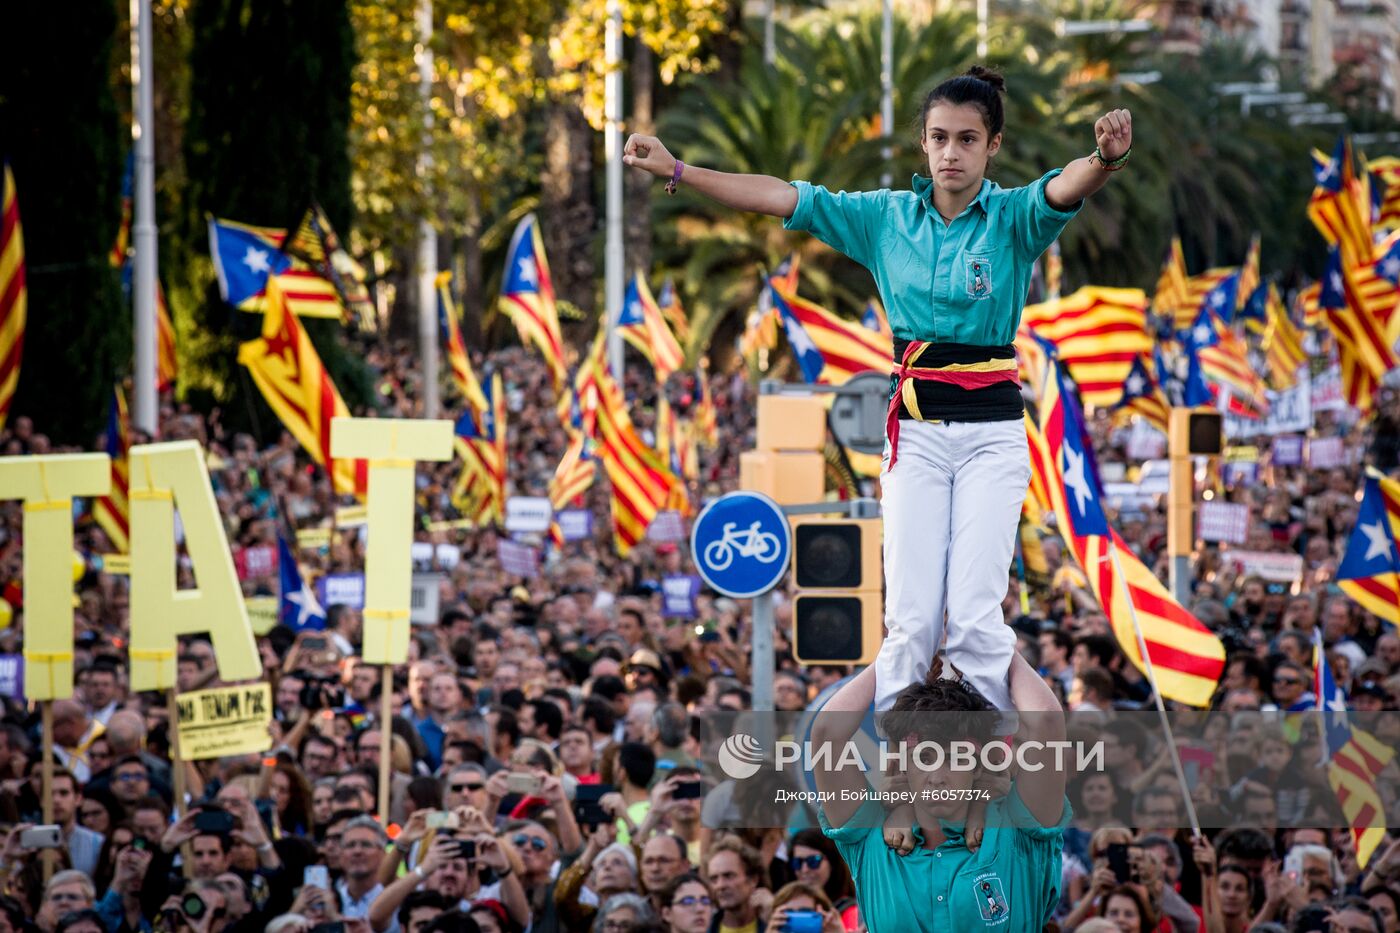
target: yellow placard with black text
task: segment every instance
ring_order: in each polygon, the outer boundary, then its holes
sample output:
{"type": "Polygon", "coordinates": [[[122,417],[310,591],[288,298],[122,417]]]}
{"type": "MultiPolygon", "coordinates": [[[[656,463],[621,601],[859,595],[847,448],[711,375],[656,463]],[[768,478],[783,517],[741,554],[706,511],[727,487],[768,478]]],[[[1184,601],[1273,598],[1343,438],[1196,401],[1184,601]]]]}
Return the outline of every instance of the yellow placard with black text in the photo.
{"type": "Polygon", "coordinates": [[[273,711],[271,687],[268,683],[215,688],[187,693],[177,694],[179,759],[190,761],[264,752],[271,744],[269,729],[273,711]]]}

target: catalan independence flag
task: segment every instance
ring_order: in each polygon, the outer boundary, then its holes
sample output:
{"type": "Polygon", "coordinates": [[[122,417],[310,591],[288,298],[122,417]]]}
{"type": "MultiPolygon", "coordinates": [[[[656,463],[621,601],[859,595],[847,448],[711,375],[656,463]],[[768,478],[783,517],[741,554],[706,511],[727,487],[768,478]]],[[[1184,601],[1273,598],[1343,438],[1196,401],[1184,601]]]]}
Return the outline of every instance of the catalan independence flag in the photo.
{"type": "Polygon", "coordinates": [[[770,300],[778,310],[793,352],[799,358],[806,381],[840,386],[857,373],[868,371],[888,372],[892,364],[892,351],[889,340],[853,321],[848,321],[823,308],[792,293],[779,290],[770,282],[770,300]]]}
{"type": "Polygon", "coordinates": [[[596,461],[591,449],[592,443],[582,431],[575,431],[571,433],[569,444],[549,484],[549,497],[555,510],[566,508],[580,498],[593,484],[596,474],[596,461]]]}
{"type": "Polygon", "coordinates": [[[1346,264],[1352,268],[1367,263],[1374,258],[1370,219],[1371,209],[1361,183],[1355,174],[1351,141],[1346,135],[1339,137],[1330,159],[1320,163],[1314,159],[1315,187],[1307,208],[1308,216],[1328,243],[1339,248],[1346,264]]]}
{"type": "Polygon", "coordinates": [[[211,217],[208,222],[209,248],[223,300],[240,310],[256,313],[266,313],[266,289],[269,279],[276,278],[282,302],[299,318],[310,317],[342,320],[344,310],[334,284],[319,276],[302,262],[286,254],[282,249],[287,236],[285,229],[261,227],[211,217]]]}
{"type": "Polygon", "coordinates": [[[1252,237],[1245,261],[1240,270],[1236,285],[1236,307],[1230,309],[1230,314],[1221,316],[1226,323],[1232,323],[1235,311],[1244,309],[1261,284],[1260,258],[1261,250],[1261,236],[1256,232],[1252,237]]]}
{"type": "MultiPolygon", "coordinates": [[[[156,287],[157,371],[157,392],[166,392],[174,387],[178,377],[178,358],[175,332],[162,284],[157,279],[156,287]]],[[[122,206],[119,226],[110,257],[111,266],[120,270],[123,289],[130,301],[132,269],[129,255],[131,226],[133,221],[133,191],[134,153],[129,153],[122,181],[122,206]]]]}
{"type": "Polygon", "coordinates": [[[437,306],[440,327],[443,333],[446,354],[454,383],[465,402],[478,415],[489,407],[482,388],[473,371],[467,349],[461,333],[457,311],[453,302],[450,287],[452,276],[451,271],[442,271],[435,278],[438,299],[437,306]]]}
{"type": "Polygon", "coordinates": [[[1373,227],[1379,230],[1389,230],[1400,229],[1400,157],[1385,157],[1367,161],[1367,169],[1373,189],[1379,202],[1379,212],[1373,227]]]}
{"type": "Polygon", "coordinates": [[[1185,300],[1176,310],[1174,321],[1174,328],[1178,333],[1187,330],[1194,324],[1202,305],[1224,281],[1236,276],[1240,271],[1239,267],[1215,267],[1187,279],[1185,300]]]}
{"type": "Polygon", "coordinates": [[[867,303],[861,317],[861,322],[864,327],[879,334],[886,339],[892,341],[892,332],[885,312],[880,302],[872,297],[867,303]]]}
{"type": "Polygon", "coordinates": [[[1315,678],[1314,685],[1323,734],[1323,757],[1321,763],[1327,770],[1328,781],[1335,794],[1352,834],[1359,866],[1364,868],[1377,847],[1385,839],[1387,824],[1383,804],[1377,786],[1380,774],[1394,756],[1394,748],[1352,724],[1346,695],[1336,683],[1328,665],[1320,627],[1314,627],[1315,678]]]}
{"type": "Polygon", "coordinates": [[[1382,319],[1369,290],[1376,280],[1393,291],[1391,284],[1374,273],[1374,259],[1360,269],[1347,265],[1340,246],[1332,246],[1321,282],[1318,301],[1326,323],[1336,339],[1341,370],[1343,394],[1349,404],[1363,411],[1369,410],[1374,392],[1382,376],[1400,364],[1388,333],[1388,322],[1382,319]]]}
{"type": "Polygon", "coordinates": [[[1058,357],[1078,384],[1084,404],[1109,409],[1120,401],[1124,383],[1136,359],[1152,351],[1152,340],[1147,330],[1147,298],[1142,290],[1086,286],[1060,300],[1026,306],[1021,321],[1028,330],[1053,346],[1058,357]]]}
{"type": "Polygon", "coordinates": [[[1079,404],[1070,392],[1072,384],[1059,364],[1051,358],[1041,398],[1039,426],[1027,424],[1033,476],[1032,487],[1041,486],[1055,514],[1059,531],[1088,577],[1090,586],[1107,616],[1120,647],[1135,666],[1145,671],[1132,620],[1130,604],[1135,607],[1162,697],[1199,707],[1207,706],[1224,669],[1225,652],[1221,640],[1172,598],[1165,587],[1107,523],[1091,444],[1085,430],[1079,404]],[[1116,545],[1122,577],[1108,558],[1110,545],[1116,545]]]}
{"type": "Polygon", "coordinates": [[[456,423],[454,445],[463,462],[463,467],[452,494],[454,506],[478,526],[504,523],[508,463],[505,394],[500,372],[493,374],[484,391],[486,403],[480,411],[467,411],[456,423]]]}
{"type": "Polygon", "coordinates": [[[712,448],[716,447],[719,442],[717,415],[710,384],[708,371],[699,366],[696,371],[696,392],[698,396],[692,416],[697,440],[712,448]]]}
{"type": "Polygon", "coordinates": [[[1152,313],[1157,316],[1174,316],[1188,303],[1188,276],[1182,244],[1179,236],[1173,236],[1161,269],[1152,300],[1152,313]]]}
{"type": "Polygon", "coordinates": [[[657,303],[665,320],[669,325],[678,342],[683,344],[689,339],[689,326],[688,317],[679,299],[679,295],[672,278],[668,276],[664,281],[657,295],[657,303]]]}
{"type": "Polygon", "coordinates": [[[302,326],[282,294],[278,278],[270,277],[266,284],[266,305],[260,338],[240,344],[238,359],[248,370],[263,396],[285,426],[314,460],[330,474],[335,492],[364,498],[367,491],[367,464],[365,460],[335,459],[330,454],[331,421],[337,417],[349,417],[350,413],[302,326]]]}
{"type": "Polygon", "coordinates": [[[332,285],[336,291],[348,317],[358,320],[362,329],[371,329],[375,319],[375,313],[366,284],[366,271],[344,248],[323,209],[313,202],[292,234],[284,243],[284,252],[305,264],[307,268],[332,285]]]}
{"type": "Polygon", "coordinates": [[[26,271],[22,230],[15,181],[8,162],[3,164],[3,198],[0,202],[0,428],[4,427],[17,387],[26,325],[27,307],[26,271]]]}
{"type": "Polygon", "coordinates": [[[93,517],[106,533],[115,548],[122,553],[129,553],[129,451],[131,440],[130,420],[124,395],[119,387],[114,390],[104,440],[104,450],[110,458],[111,484],[109,494],[96,499],[93,508],[93,517]]]}
{"type": "Polygon", "coordinates": [[[1271,386],[1277,390],[1289,389],[1296,384],[1299,369],[1307,357],[1303,344],[1303,335],[1292,321],[1275,285],[1271,282],[1267,287],[1267,324],[1262,344],[1269,365],[1271,386]]]}
{"type": "Polygon", "coordinates": [[[1337,583],[1344,593],[1371,612],[1394,625],[1400,625],[1400,482],[1372,473],[1366,476],[1355,526],[1349,538],[1345,555],[1337,570],[1337,583]]]}
{"type": "MultiPolygon", "coordinates": [[[[626,556],[643,537],[656,514],[666,507],[679,480],[668,468],[664,460],[641,440],[632,423],[622,390],[609,371],[603,353],[595,351],[590,353],[584,365],[591,370],[591,400],[584,399],[583,404],[595,412],[594,430],[599,455],[603,462],[612,488],[611,502],[615,547],[619,556],[626,556]]],[[[595,341],[595,348],[602,346],[599,341],[595,341]]]]}
{"type": "Polygon", "coordinates": [[[1122,398],[1115,407],[1115,411],[1141,415],[1152,426],[1164,434],[1168,433],[1170,404],[1154,375],[1150,372],[1146,356],[1140,356],[1134,361],[1133,366],[1124,382],[1122,398]]]}
{"type": "Polygon", "coordinates": [[[536,346],[551,371],[556,391],[563,387],[567,379],[567,369],[551,276],[537,219],[533,213],[519,221],[508,249],[499,307],[514,323],[523,344],[536,346]]]}
{"type": "Polygon", "coordinates": [[[663,383],[685,363],[683,353],[662,312],[639,271],[629,283],[616,324],[621,336],[644,356],[652,365],[658,382],[663,383]]]}

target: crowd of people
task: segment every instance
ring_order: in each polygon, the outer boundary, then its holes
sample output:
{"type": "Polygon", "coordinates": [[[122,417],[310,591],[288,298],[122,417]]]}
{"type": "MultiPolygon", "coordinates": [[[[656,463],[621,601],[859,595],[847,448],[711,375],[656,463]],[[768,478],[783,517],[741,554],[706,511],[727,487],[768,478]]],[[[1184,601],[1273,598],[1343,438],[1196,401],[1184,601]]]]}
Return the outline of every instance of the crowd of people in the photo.
{"type": "MultiPolygon", "coordinates": [[[[752,707],[749,604],[701,590],[694,620],[665,615],[659,580],[693,567],[683,543],[644,541],[622,560],[613,549],[605,478],[588,493],[595,537],[546,552],[534,578],[511,577],[496,556],[497,530],[465,527],[450,499],[459,464],[419,464],[417,540],[434,546],[424,568],[442,575],[438,622],[413,628],[409,663],[393,672],[392,722],[380,722],[381,671],[359,659],[364,619],[353,605],[327,605],[324,630],[275,627],[257,639],[276,710],[266,753],[191,763],[171,760],[167,697],[128,689],[128,581],[102,568],[111,544],[87,511],[75,520],[84,567],[75,589],[74,697],[53,703],[52,839],[43,832],[38,713],[9,696],[0,728],[0,818],[9,828],[0,852],[0,933],[38,928],[45,933],[427,931],[860,931],[852,873],[817,823],[728,829],[712,818],[700,723],[708,714],[752,707]],[[390,812],[378,814],[380,761],[390,757],[390,812]]],[[[1191,610],[1224,639],[1230,654],[1213,707],[1237,718],[1239,731],[1216,730],[1213,762],[1232,792],[1194,800],[1211,824],[1200,838],[1191,834],[1160,737],[1120,712],[1145,708],[1151,693],[1055,538],[1043,536],[1044,580],[1011,570],[1004,609],[1023,656],[1073,715],[1097,716],[1111,767],[1072,781],[1054,926],[1065,933],[1324,930],[1357,933],[1400,932],[1400,835],[1387,836],[1363,869],[1312,748],[1248,714],[1296,708],[1312,687],[1312,631],[1320,626],[1334,675],[1358,710],[1400,709],[1400,636],[1337,590],[1334,576],[1354,524],[1364,463],[1395,471],[1400,399],[1384,391],[1376,419],[1355,426],[1321,413],[1316,431],[1345,438],[1354,463],[1326,470],[1262,464],[1258,481],[1217,491],[1250,507],[1252,550],[1303,556],[1303,576],[1289,583],[1241,573],[1226,548],[1199,548],[1191,610]]],[[[337,502],[324,475],[287,434],[267,446],[168,399],[161,415],[161,439],[195,438],[208,448],[213,485],[246,595],[278,593],[277,537],[330,524],[337,502]]],[[[566,441],[547,372],[536,356],[508,348],[477,362],[504,375],[508,401],[509,479],[515,495],[543,495],[566,441]]],[[[693,502],[736,487],[739,452],[752,442],[754,390],[742,367],[710,376],[721,444],[703,451],[693,502]]],[[[774,620],[777,709],[799,712],[852,671],[800,665],[790,655],[791,606],[779,598],[774,620]]],[[[19,502],[0,502],[0,594],[16,609],[0,650],[23,651],[22,514],[19,502]]],[[[412,353],[381,344],[366,351],[386,413],[413,417],[421,399],[412,353]]],[[[356,527],[296,552],[304,577],[363,570],[364,534],[356,527]]],[[[1114,513],[1125,542],[1165,575],[1165,514],[1159,501],[1114,513]]],[[[182,638],[177,666],[180,692],[222,683],[209,640],[182,638]]],[[[53,451],[39,427],[18,416],[0,437],[5,456],[53,451]]],[[[1091,424],[1101,464],[1124,463],[1127,434],[1103,412],[1091,424]]],[[[656,396],[647,371],[628,371],[633,417],[647,438],[656,396]]],[[[665,389],[682,416],[698,402],[697,376],[678,373],[665,389]]],[[[1398,783],[1389,770],[1381,790],[1391,804],[1398,783]]]]}

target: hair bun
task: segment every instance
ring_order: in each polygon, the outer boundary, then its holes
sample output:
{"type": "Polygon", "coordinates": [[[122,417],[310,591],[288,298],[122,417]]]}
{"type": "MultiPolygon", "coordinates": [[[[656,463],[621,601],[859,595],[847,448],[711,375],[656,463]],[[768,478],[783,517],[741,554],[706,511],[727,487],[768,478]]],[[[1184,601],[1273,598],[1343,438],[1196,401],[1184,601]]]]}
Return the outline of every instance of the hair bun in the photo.
{"type": "Polygon", "coordinates": [[[1006,86],[1004,76],[1000,73],[982,65],[972,65],[965,74],[971,77],[979,79],[993,86],[995,90],[1002,93],[1006,93],[1006,86]]]}

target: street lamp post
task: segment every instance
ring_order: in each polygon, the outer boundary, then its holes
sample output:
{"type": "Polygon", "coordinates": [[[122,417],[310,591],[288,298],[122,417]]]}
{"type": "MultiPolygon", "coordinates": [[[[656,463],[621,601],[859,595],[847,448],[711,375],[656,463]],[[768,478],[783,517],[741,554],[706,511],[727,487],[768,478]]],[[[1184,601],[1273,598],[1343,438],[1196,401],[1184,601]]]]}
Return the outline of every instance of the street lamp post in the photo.
{"type": "Polygon", "coordinates": [[[884,168],[881,179],[881,186],[887,188],[892,184],[892,169],[891,162],[893,154],[892,142],[893,132],[892,75],[893,64],[892,41],[892,0],[882,0],[881,58],[881,126],[884,143],[882,150],[882,157],[884,168]]]}
{"type": "Polygon", "coordinates": [[[607,332],[607,356],[614,378],[623,379],[623,355],[621,335],[616,325],[622,307],[624,266],[621,137],[622,93],[621,53],[622,35],[622,13],[620,0],[608,0],[605,39],[606,72],[605,83],[606,236],[605,255],[605,303],[604,310],[607,332]]]}

